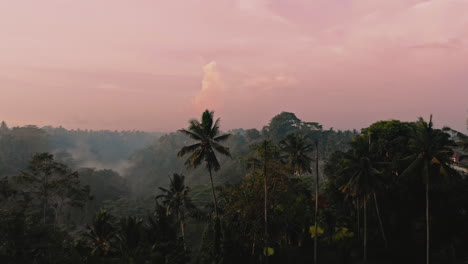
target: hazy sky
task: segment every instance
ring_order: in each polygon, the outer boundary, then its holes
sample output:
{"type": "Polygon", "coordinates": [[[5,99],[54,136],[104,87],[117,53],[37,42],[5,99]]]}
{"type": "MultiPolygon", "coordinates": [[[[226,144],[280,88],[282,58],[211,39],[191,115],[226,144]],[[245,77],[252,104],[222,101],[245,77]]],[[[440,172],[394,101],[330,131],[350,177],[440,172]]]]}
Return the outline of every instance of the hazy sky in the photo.
{"type": "Polygon", "coordinates": [[[138,129],[156,131],[172,131],[186,126],[188,119],[199,116],[204,108],[214,109],[222,119],[224,129],[260,127],[281,110],[295,112],[302,120],[321,122],[325,127],[346,128],[360,128],[382,119],[414,120],[419,116],[428,117],[432,112],[437,127],[448,125],[465,132],[468,111],[468,0],[242,0],[0,0],[0,118],[12,125],[36,124],[97,129],[138,129]]]}

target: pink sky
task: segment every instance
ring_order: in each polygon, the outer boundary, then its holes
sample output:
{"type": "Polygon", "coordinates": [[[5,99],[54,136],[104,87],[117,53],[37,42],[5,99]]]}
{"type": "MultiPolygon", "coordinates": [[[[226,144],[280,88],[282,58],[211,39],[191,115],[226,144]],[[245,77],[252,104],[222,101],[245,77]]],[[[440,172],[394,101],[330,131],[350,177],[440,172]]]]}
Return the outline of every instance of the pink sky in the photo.
{"type": "Polygon", "coordinates": [[[294,112],[303,120],[320,122],[326,127],[345,129],[365,127],[378,120],[393,119],[412,121],[419,116],[428,117],[432,112],[437,127],[447,125],[466,132],[468,112],[468,0],[312,0],[79,0],[0,0],[0,118],[12,125],[32,124],[97,129],[138,129],[152,131],[172,131],[186,126],[188,119],[199,116],[204,108],[212,109],[223,119],[223,129],[261,127],[282,110],[294,112]]]}

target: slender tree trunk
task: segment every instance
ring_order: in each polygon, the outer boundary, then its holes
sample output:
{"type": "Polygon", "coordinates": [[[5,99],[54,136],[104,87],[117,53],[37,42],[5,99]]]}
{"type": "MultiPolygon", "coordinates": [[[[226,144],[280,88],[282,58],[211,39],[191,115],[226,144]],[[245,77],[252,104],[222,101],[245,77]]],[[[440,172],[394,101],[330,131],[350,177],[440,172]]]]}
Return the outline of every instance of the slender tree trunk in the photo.
{"type": "Polygon", "coordinates": [[[360,218],[360,200],[358,196],[357,198],[356,204],[357,214],[357,233],[358,241],[361,241],[361,235],[360,218]]]}
{"type": "Polygon", "coordinates": [[[377,193],[373,192],[374,201],[378,218],[379,223],[382,236],[384,240],[385,246],[387,248],[388,248],[388,244],[384,230],[382,221],[381,217],[377,200],[376,194],[377,193]]]}
{"type": "Polygon", "coordinates": [[[253,257],[255,254],[255,241],[256,237],[254,234],[254,237],[252,245],[252,252],[251,253],[253,257]]]}
{"type": "Polygon", "coordinates": [[[264,164],[263,168],[264,186],[264,237],[264,245],[265,243],[264,255],[265,263],[268,263],[269,258],[268,255],[268,198],[267,177],[267,149],[266,140],[264,143],[264,164]]]}
{"type": "Polygon", "coordinates": [[[218,206],[213,179],[212,174],[212,170],[213,169],[209,168],[209,172],[212,190],[212,194],[213,198],[215,215],[214,224],[214,252],[214,257],[215,263],[217,263],[219,258],[219,254],[220,232],[220,221],[218,213],[218,206]]]}
{"type": "Polygon", "coordinates": [[[185,222],[183,217],[180,211],[179,211],[178,215],[180,224],[182,238],[183,248],[184,246],[184,251],[186,251],[185,234],[185,222]]]}
{"type": "Polygon", "coordinates": [[[429,264],[430,262],[430,228],[429,209],[429,177],[427,177],[426,186],[426,264],[429,264]]]}
{"type": "Polygon", "coordinates": [[[209,173],[211,184],[212,189],[212,193],[214,205],[214,209],[216,218],[220,217],[219,216],[218,213],[218,209],[217,196],[216,198],[214,183],[212,175],[212,170],[213,169],[209,168],[209,173]]]}
{"type": "Polygon", "coordinates": [[[46,225],[46,214],[47,200],[45,197],[43,200],[43,224],[46,225]]]}
{"type": "Polygon", "coordinates": [[[315,141],[316,153],[315,163],[316,168],[316,172],[315,201],[315,224],[314,249],[314,263],[317,264],[318,262],[318,214],[319,186],[319,161],[318,163],[319,158],[318,145],[318,140],[315,141]]]}
{"type": "Polygon", "coordinates": [[[367,200],[365,196],[363,200],[364,216],[364,249],[363,262],[366,263],[367,263],[367,200]]]}

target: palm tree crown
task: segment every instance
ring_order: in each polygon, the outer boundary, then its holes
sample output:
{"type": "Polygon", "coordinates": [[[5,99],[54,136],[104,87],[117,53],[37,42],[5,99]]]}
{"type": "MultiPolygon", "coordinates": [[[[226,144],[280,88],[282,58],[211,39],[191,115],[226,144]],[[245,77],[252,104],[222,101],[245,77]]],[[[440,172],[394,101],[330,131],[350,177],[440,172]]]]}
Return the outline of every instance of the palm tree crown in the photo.
{"type": "Polygon", "coordinates": [[[309,143],[305,137],[297,134],[289,134],[285,139],[280,142],[282,149],[282,151],[287,154],[283,157],[286,158],[289,165],[293,168],[295,173],[299,174],[307,173],[311,173],[311,162],[314,160],[308,155],[314,148],[313,144],[309,143]]]}
{"type": "Polygon", "coordinates": [[[367,157],[360,156],[356,156],[356,154],[345,154],[345,161],[347,164],[345,168],[344,167],[343,172],[350,177],[348,183],[342,186],[341,190],[347,194],[353,197],[366,197],[373,192],[378,184],[379,177],[381,172],[376,169],[373,164],[371,160],[367,157]]]}
{"type": "Polygon", "coordinates": [[[409,175],[420,175],[426,182],[434,176],[440,175],[447,176],[455,171],[450,167],[451,161],[450,159],[453,152],[451,148],[453,144],[450,140],[449,135],[439,130],[433,129],[432,114],[428,123],[420,117],[412,131],[412,137],[410,140],[410,148],[414,154],[406,159],[414,160],[402,174],[402,176],[409,175]]]}
{"type": "Polygon", "coordinates": [[[189,194],[190,188],[187,186],[185,186],[185,176],[174,173],[172,178],[170,178],[170,183],[169,190],[161,187],[158,188],[164,193],[156,197],[157,199],[162,198],[167,211],[166,214],[169,215],[173,213],[178,213],[183,210],[183,208],[190,210],[196,209],[191,200],[189,194]]]}
{"type": "Polygon", "coordinates": [[[180,157],[184,156],[187,154],[192,153],[186,161],[185,165],[190,168],[197,168],[204,160],[206,163],[207,169],[217,171],[220,169],[220,165],[216,155],[215,151],[226,156],[231,157],[229,150],[229,148],[223,146],[219,143],[227,140],[230,136],[230,134],[219,135],[220,133],[219,127],[220,123],[219,117],[214,123],[213,121],[214,111],[205,110],[205,111],[202,115],[201,123],[197,120],[189,120],[189,129],[181,129],[180,132],[188,136],[195,141],[198,142],[189,146],[185,146],[176,154],[180,157]]]}

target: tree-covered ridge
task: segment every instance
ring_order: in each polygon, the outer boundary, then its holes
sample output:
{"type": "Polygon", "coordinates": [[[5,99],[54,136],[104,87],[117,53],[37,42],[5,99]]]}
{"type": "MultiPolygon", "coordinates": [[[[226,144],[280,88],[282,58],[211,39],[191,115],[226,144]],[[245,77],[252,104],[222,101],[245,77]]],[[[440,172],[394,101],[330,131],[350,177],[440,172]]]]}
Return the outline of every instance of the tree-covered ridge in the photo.
{"type": "Polygon", "coordinates": [[[48,126],[40,128],[36,126],[29,125],[29,126],[9,128],[5,121],[0,124],[0,172],[4,175],[18,172],[18,169],[25,169],[33,154],[43,152],[49,152],[54,154],[56,158],[73,167],[92,167],[102,169],[117,169],[121,171],[125,168],[124,164],[134,152],[156,141],[164,133],[151,133],[139,131],[115,131],[103,130],[99,131],[89,130],[70,130],[60,127],[54,127],[48,126]]]}
{"type": "MultiPolygon", "coordinates": [[[[120,174],[110,168],[83,168],[71,157],[50,149],[50,135],[43,130],[33,127],[10,129],[5,125],[0,126],[0,150],[2,163],[13,169],[2,175],[0,183],[0,263],[294,263],[462,263],[467,260],[468,232],[468,176],[462,171],[464,145],[465,134],[445,128],[437,130],[431,118],[408,122],[394,120],[377,122],[359,132],[326,130],[318,123],[302,121],[293,114],[284,112],[276,116],[261,131],[254,129],[237,129],[223,133],[213,112],[206,110],[199,120],[192,120],[182,131],[164,135],[131,154],[126,168],[120,174]],[[13,151],[25,164],[20,167],[4,154],[13,151]]],[[[114,134],[109,131],[109,142],[125,141],[114,134]]],[[[100,149],[107,145],[101,142],[100,149]]]]}

